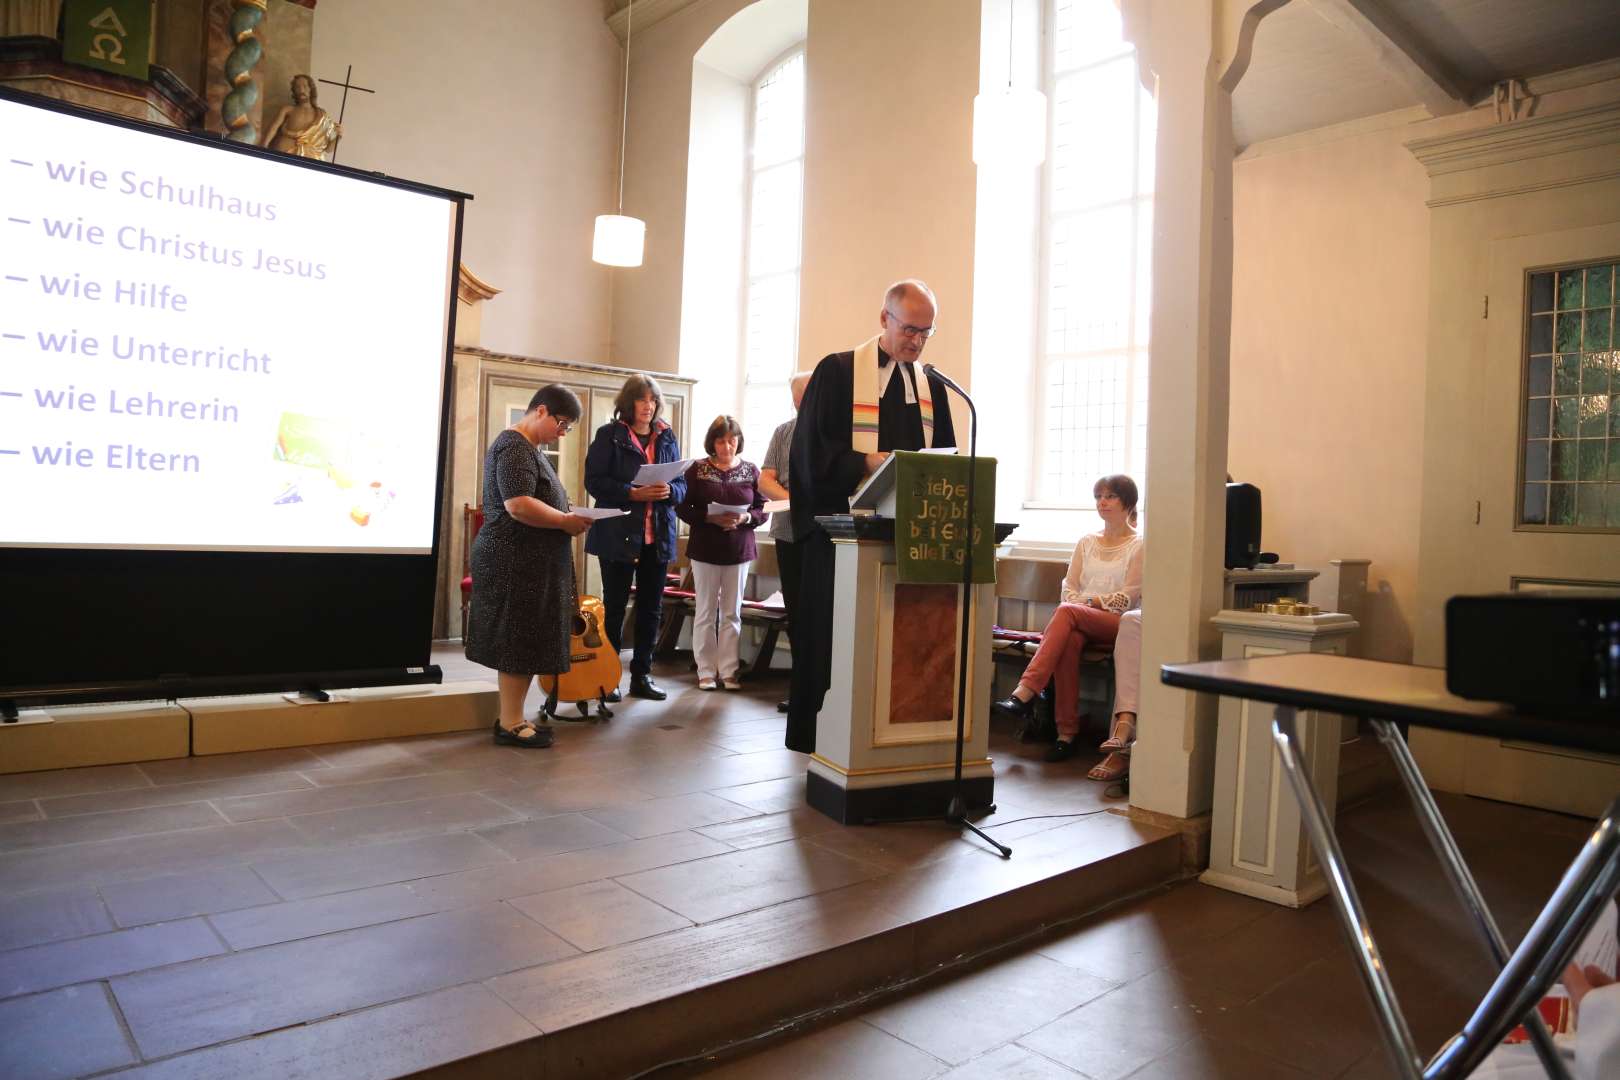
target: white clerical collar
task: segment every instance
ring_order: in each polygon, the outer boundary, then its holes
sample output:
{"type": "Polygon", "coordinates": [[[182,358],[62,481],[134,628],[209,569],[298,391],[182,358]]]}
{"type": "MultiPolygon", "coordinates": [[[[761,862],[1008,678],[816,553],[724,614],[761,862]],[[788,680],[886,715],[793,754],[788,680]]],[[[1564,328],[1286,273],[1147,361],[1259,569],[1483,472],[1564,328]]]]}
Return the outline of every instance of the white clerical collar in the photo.
{"type": "Polygon", "coordinates": [[[915,376],[912,363],[902,361],[897,363],[879,346],[878,351],[879,365],[878,380],[878,395],[880,402],[884,395],[895,370],[899,368],[904,370],[905,401],[908,405],[917,403],[915,376]]]}

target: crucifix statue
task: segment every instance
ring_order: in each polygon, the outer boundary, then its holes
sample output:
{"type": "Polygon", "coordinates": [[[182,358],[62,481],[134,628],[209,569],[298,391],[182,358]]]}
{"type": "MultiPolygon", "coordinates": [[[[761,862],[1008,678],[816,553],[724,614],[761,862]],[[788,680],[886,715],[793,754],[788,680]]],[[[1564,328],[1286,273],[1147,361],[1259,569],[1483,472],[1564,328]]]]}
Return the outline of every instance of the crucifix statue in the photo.
{"type": "MultiPolygon", "coordinates": [[[[375,93],[373,89],[357,85],[352,83],[352,64],[347,67],[344,81],[340,83],[330,80],[322,79],[318,81],[331,85],[343,87],[343,94],[340,104],[338,123],[341,131],[341,123],[346,110],[347,97],[350,89],[367,93],[375,93]]],[[[335,147],[332,160],[336,159],[335,147]]]]}
{"type": "Polygon", "coordinates": [[[324,79],[318,81],[345,88],[339,116],[335,122],[328,112],[318,105],[316,80],[304,73],[293,76],[290,89],[293,103],[283,108],[268,128],[263,144],[272,149],[315,160],[328,160],[326,152],[331,151],[330,160],[335,161],[337,144],[342,136],[342,121],[346,108],[347,93],[351,89],[371,93],[375,91],[351,83],[352,64],[342,83],[324,79]]]}

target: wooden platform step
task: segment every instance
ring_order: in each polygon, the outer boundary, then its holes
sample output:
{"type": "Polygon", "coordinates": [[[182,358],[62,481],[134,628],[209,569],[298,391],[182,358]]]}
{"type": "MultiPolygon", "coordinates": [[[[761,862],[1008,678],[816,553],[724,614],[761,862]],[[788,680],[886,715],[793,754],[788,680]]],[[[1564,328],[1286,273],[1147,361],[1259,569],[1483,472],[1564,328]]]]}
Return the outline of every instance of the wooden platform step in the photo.
{"type": "Polygon", "coordinates": [[[970,838],[947,858],[906,872],[699,926],[497,977],[482,984],[541,1033],[412,1075],[440,1078],[527,1075],[562,1077],[626,1076],[669,1062],[709,1052],[792,1019],[923,978],[1054,925],[1076,919],[1117,899],[1174,880],[1180,873],[1180,836],[1109,813],[1013,840],[1017,826],[997,831],[1016,851],[1006,862],[970,838]]]}

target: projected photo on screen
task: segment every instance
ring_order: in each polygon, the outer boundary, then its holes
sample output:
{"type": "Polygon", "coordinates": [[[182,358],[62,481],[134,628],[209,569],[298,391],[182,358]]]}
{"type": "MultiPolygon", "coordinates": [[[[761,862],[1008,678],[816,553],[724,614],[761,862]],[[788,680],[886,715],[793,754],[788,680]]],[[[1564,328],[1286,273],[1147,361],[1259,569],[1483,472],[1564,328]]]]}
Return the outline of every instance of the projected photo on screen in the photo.
{"type": "Polygon", "coordinates": [[[425,554],[433,549],[441,411],[457,208],[452,199],[135,130],[0,99],[0,486],[8,512],[0,513],[0,547],[425,554]]]}

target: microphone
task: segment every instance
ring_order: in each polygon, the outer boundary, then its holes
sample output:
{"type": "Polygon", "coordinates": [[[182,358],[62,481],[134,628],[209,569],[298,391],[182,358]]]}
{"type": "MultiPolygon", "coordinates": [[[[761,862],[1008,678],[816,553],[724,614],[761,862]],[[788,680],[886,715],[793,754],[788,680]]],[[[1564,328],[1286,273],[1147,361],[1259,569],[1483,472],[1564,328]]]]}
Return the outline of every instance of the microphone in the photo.
{"type": "Polygon", "coordinates": [[[932,364],[924,362],[921,366],[925,376],[937,378],[947,387],[954,390],[964,398],[971,398],[962,387],[932,364]]]}

